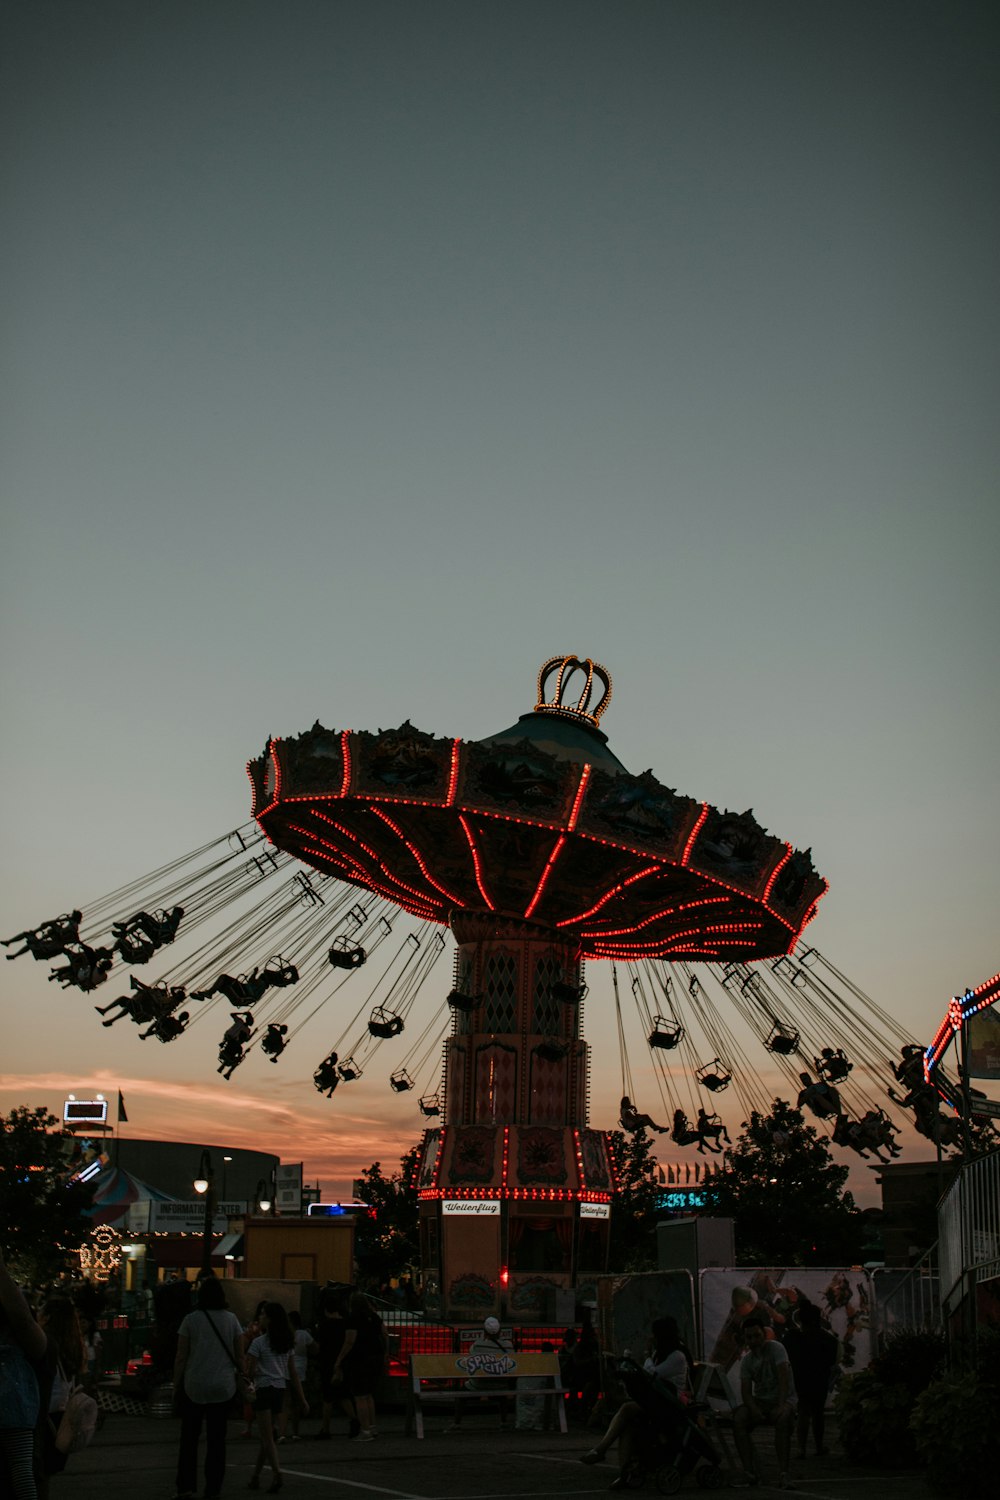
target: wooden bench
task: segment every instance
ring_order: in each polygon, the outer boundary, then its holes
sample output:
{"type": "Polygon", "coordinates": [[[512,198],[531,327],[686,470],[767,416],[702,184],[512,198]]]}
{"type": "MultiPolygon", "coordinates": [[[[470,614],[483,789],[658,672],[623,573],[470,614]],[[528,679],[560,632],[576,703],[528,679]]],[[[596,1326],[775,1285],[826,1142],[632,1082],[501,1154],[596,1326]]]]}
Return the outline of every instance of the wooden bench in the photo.
{"type": "Polygon", "coordinates": [[[516,1401],[519,1394],[547,1401],[554,1397],[560,1430],[567,1433],[564,1396],[557,1355],[553,1353],[522,1353],[498,1350],[485,1353],[467,1351],[460,1354],[411,1355],[406,1428],[407,1436],[415,1431],[418,1439],[424,1438],[423,1412],[428,1403],[450,1405],[464,1401],[516,1401]],[[522,1377],[533,1377],[531,1387],[519,1390],[522,1377]],[[466,1388],[474,1380],[473,1388],[466,1388]]]}

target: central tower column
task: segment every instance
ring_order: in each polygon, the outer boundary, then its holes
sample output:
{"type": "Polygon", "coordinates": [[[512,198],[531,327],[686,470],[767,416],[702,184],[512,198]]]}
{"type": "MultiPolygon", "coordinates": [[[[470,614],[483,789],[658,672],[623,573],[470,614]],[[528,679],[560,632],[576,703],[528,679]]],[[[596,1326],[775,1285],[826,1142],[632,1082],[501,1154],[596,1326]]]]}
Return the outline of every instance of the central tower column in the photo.
{"type": "Polygon", "coordinates": [[[498,919],[494,915],[463,912],[453,915],[451,925],[457,942],[455,1028],[446,1048],[446,1120],[449,1125],[536,1125],[558,1127],[587,1125],[587,1045],[581,1038],[582,968],[577,945],[549,929],[498,919]],[[472,1001],[475,1008],[461,1008],[472,1001]]]}
{"type": "Polygon", "coordinates": [[[457,945],[452,1034],[445,1046],[444,1125],[426,1132],[419,1177],[426,1308],[456,1321],[477,1319],[490,1312],[517,1322],[572,1320],[580,1275],[605,1270],[613,1182],[605,1134],[588,1129],[588,1047],[581,1037],[582,969],[578,945],[552,929],[488,913],[463,911],[450,918],[457,945]]]}

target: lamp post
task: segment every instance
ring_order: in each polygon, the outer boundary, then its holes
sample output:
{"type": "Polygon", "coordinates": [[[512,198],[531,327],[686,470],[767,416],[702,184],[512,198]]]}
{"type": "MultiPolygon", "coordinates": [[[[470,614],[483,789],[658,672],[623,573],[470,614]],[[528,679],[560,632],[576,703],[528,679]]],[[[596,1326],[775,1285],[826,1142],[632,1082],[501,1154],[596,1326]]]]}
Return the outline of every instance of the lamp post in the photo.
{"type": "Polygon", "coordinates": [[[255,1191],[255,1198],[260,1212],[265,1215],[272,1214],[276,1211],[276,1204],[274,1192],[273,1179],[270,1184],[263,1179],[259,1179],[255,1191]]]}
{"type": "Polygon", "coordinates": [[[213,1221],[217,1204],[214,1182],[214,1172],[209,1150],[202,1150],[198,1171],[198,1175],[193,1183],[195,1192],[205,1197],[205,1209],[200,1276],[210,1275],[212,1271],[211,1261],[213,1221]]]}
{"type": "Polygon", "coordinates": [[[224,1154],[222,1159],[223,1163],[222,1180],[222,1188],[221,1197],[223,1203],[227,1202],[227,1165],[233,1161],[232,1155],[228,1154],[224,1154]]]}

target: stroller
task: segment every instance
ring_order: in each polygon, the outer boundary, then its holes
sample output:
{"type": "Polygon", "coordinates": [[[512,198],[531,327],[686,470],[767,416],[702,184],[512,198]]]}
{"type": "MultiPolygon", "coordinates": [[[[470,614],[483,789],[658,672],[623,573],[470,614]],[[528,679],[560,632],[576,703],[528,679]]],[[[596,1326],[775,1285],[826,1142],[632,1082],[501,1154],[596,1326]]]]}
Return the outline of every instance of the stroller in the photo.
{"type": "Polygon", "coordinates": [[[652,1475],[660,1494],[671,1495],[676,1493],[685,1474],[694,1471],[698,1487],[707,1489],[723,1485],[725,1477],[719,1454],[710,1437],[697,1423],[698,1409],[681,1401],[666,1384],[655,1379],[633,1360],[626,1358],[618,1362],[619,1378],[629,1398],[641,1408],[643,1422],[636,1445],[640,1457],[623,1476],[627,1487],[639,1489],[648,1473],[652,1475]]]}

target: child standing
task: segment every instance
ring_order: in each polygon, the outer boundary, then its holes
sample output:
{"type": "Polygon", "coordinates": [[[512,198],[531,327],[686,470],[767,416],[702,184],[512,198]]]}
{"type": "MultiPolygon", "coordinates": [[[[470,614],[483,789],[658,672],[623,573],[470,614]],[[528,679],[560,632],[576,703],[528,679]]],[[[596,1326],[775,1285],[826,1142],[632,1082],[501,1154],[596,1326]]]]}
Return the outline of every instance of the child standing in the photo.
{"type": "Polygon", "coordinates": [[[291,1384],[294,1397],[303,1413],[309,1414],[295,1362],[293,1332],[284,1308],[278,1303],[268,1302],[260,1315],[261,1333],[253,1340],[247,1352],[247,1373],[256,1383],[255,1405],[260,1441],[253,1474],[247,1488],[259,1490],[260,1475],[265,1463],[269,1463],[272,1471],[272,1480],[267,1493],[277,1493],[282,1487],[273,1419],[280,1414],[284,1403],[286,1387],[291,1384]]]}

